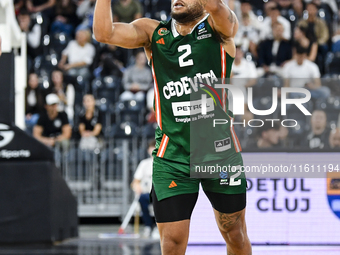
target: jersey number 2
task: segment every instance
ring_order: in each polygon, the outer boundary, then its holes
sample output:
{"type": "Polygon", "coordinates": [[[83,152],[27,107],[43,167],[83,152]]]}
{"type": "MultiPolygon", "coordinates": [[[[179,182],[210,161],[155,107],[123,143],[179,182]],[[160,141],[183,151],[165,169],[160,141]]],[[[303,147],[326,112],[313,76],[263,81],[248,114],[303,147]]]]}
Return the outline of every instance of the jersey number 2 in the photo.
{"type": "Polygon", "coordinates": [[[178,48],[178,52],[182,52],[185,51],[185,53],[180,56],[179,59],[179,66],[181,67],[185,67],[194,65],[192,58],[185,61],[184,59],[189,56],[192,52],[191,50],[191,46],[188,44],[177,47],[178,48]]]}

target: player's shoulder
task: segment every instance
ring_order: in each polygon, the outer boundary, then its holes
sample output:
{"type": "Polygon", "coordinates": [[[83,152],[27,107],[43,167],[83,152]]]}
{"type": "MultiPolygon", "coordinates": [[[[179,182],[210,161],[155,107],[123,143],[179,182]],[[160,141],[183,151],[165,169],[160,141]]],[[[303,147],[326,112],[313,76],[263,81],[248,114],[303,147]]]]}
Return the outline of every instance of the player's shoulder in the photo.
{"type": "Polygon", "coordinates": [[[141,18],[132,22],[133,25],[143,28],[145,30],[154,30],[159,26],[160,22],[160,21],[148,18],[141,18]]]}

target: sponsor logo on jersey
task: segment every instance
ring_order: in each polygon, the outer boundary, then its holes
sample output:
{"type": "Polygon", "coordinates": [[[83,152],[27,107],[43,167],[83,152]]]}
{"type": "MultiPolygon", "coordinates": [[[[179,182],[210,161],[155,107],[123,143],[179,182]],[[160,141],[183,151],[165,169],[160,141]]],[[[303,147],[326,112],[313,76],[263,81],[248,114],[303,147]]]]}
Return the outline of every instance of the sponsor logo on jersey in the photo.
{"type": "Polygon", "coordinates": [[[198,40],[206,39],[212,37],[212,34],[203,34],[205,35],[201,35],[197,37],[197,41],[198,40]]]}
{"type": "MultiPolygon", "coordinates": [[[[194,100],[196,101],[176,102],[172,103],[172,108],[174,116],[186,116],[200,114],[202,110],[202,100],[194,100]]],[[[207,112],[211,112],[214,111],[214,102],[212,98],[208,98],[206,101],[206,104],[207,112]]]]}
{"type": "Polygon", "coordinates": [[[173,188],[178,186],[177,185],[173,180],[169,186],[169,188],[173,188]]]}
{"type": "Polygon", "coordinates": [[[218,152],[222,152],[230,149],[231,147],[231,140],[229,136],[228,138],[221,140],[215,141],[214,143],[215,147],[215,151],[218,152]]]}
{"type": "Polygon", "coordinates": [[[229,177],[228,179],[229,175],[228,172],[223,172],[223,171],[219,173],[219,176],[221,180],[220,181],[220,185],[229,185],[229,177]]]}
{"type": "Polygon", "coordinates": [[[213,71],[214,70],[210,70],[210,72],[202,74],[198,73],[192,78],[186,77],[188,76],[183,77],[178,81],[171,81],[166,84],[167,85],[163,87],[163,94],[165,98],[169,100],[173,97],[180,97],[184,95],[185,94],[190,94],[194,92],[198,92],[198,90],[202,87],[211,86],[213,83],[218,81],[218,80],[216,76],[213,71]]]}
{"type": "Polygon", "coordinates": [[[207,30],[205,26],[205,23],[204,22],[200,24],[197,29],[198,29],[198,35],[200,35],[207,32],[207,30]]]}
{"type": "Polygon", "coordinates": [[[158,44],[166,45],[165,44],[164,38],[162,38],[157,41],[155,42],[158,44]]]}
{"type": "Polygon", "coordinates": [[[158,30],[158,34],[161,36],[167,35],[167,34],[171,31],[167,30],[167,28],[161,28],[158,30]]]}

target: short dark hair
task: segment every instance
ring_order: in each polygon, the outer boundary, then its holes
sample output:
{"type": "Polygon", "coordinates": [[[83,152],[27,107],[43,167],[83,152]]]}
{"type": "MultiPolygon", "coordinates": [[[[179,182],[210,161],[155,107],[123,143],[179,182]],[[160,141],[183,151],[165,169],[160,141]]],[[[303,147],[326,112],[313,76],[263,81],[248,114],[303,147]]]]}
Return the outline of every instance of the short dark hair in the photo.
{"type": "Polygon", "coordinates": [[[301,54],[299,55],[304,54],[308,54],[308,49],[302,46],[302,45],[298,43],[295,45],[296,53],[297,54],[301,54]]]}
{"type": "Polygon", "coordinates": [[[312,5],[316,7],[318,10],[319,8],[319,6],[313,1],[312,1],[306,4],[306,8],[308,5],[312,5]]]}

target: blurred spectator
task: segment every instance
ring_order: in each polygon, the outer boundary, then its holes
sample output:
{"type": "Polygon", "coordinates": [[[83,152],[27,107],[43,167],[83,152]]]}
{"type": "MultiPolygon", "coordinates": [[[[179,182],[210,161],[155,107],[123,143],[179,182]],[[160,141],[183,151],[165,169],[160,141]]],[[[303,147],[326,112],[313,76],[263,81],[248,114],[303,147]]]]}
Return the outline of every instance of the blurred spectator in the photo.
{"type": "Polygon", "coordinates": [[[34,13],[41,12],[43,16],[43,18],[47,19],[45,23],[50,24],[50,22],[54,15],[54,8],[56,1],[57,0],[26,0],[26,7],[29,12],[34,13]]]}
{"type": "Polygon", "coordinates": [[[133,100],[140,101],[140,102],[145,100],[145,92],[151,87],[152,77],[150,68],[146,66],[147,60],[144,52],[141,51],[137,53],[135,60],[135,65],[129,67],[125,72],[123,76],[123,83],[125,91],[121,94],[120,99],[124,101],[133,100]]]}
{"type": "Polygon", "coordinates": [[[247,145],[247,148],[256,148],[263,149],[270,148],[274,147],[278,145],[280,141],[280,125],[276,122],[271,123],[273,122],[264,121],[264,125],[263,126],[258,128],[258,140],[247,145]]]}
{"type": "Polygon", "coordinates": [[[114,3],[112,7],[113,17],[113,21],[116,22],[122,22],[129,23],[135,20],[135,19],[142,18],[143,14],[143,8],[139,1],[135,0],[120,0],[115,3],[114,3]]]}
{"type": "Polygon", "coordinates": [[[125,49],[118,47],[114,45],[109,45],[105,44],[97,53],[94,62],[94,67],[96,68],[95,72],[99,74],[102,78],[109,75],[113,75],[118,77],[122,77],[123,73],[122,73],[124,70],[126,66],[128,57],[128,51],[125,49]]]}
{"type": "Polygon", "coordinates": [[[20,12],[22,9],[26,8],[26,0],[16,0],[12,1],[14,2],[15,15],[17,16],[20,12]]]}
{"type": "Polygon", "coordinates": [[[303,0],[293,0],[292,3],[293,8],[295,13],[297,16],[297,18],[301,19],[303,16],[304,8],[304,4],[303,0]]]}
{"type": "Polygon", "coordinates": [[[283,36],[284,29],[282,24],[278,22],[272,23],[273,35],[274,39],[268,39],[262,42],[259,46],[259,55],[258,62],[259,66],[263,68],[265,74],[271,73],[275,73],[280,74],[281,72],[281,67],[286,61],[291,60],[292,56],[292,48],[291,43],[285,40],[283,36]]]}
{"type": "Polygon", "coordinates": [[[76,14],[76,9],[77,7],[74,1],[70,0],[57,0],[55,10],[55,17],[54,21],[51,26],[51,33],[59,33],[63,32],[64,33],[70,37],[73,36],[75,26],[77,25],[78,21],[76,14]]]}
{"type": "Polygon", "coordinates": [[[340,147],[340,128],[336,128],[338,129],[334,129],[330,132],[329,141],[330,148],[335,149],[339,149],[340,147]]]}
{"type": "Polygon", "coordinates": [[[306,147],[310,149],[324,149],[329,147],[329,137],[330,131],[327,127],[327,118],[326,113],[322,110],[314,110],[311,117],[311,130],[304,138],[301,143],[302,147],[306,147]]]}
{"type": "Polygon", "coordinates": [[[66,48],[62,53],[62,57],[59,63],[59,68],[65,71],[70,75],[75,77],[78,76],[82,76],[87,82],[90,77],[89,67],[92,63],[95,55],[95,50],[94,46],[90,43],[91,35],[90,31],[86,30],[78,30],[76,33],[76,40],[70,41],[66,48]],[[68,64],[65,63],[68,59],[68,64]]]}
{"type": "Polygon", "coordinates": [[[288,14],[290,10],[293,10],[293,1],[291,0],[277,0],[278,5],[282,16],[286,18],[288,21],[289,19],[289,14],[288,14]]]}
{"type": "Polygon", "coordinates": [[[307,6],[308,18],[304,20],[300,20],[298,24],[299,27],[305,27],[307,31],[307,37],[310,39],[316,38],[318,44],[321,45],[326,45],[329,38],[329,31],[325,21],[318,17],[318,6],[313,2],[311,2],[307,4],[307,6]]]}
{"type": "Polygon", "coordinates": [[[51,75],[52,93],[57,94],[59,98],[58,111],[60,112],[65,111],[69,119],[69,123],[73,123],[74,112],[75,90],[74,86],[71,84],[65,84],[64,80],[64,76],[62,72],[58,70],[54,70],[51,75]]]}
{"type": "Polygon", "coordinates": [[[244,53],[240,46],[237,46],[236,50],[236,54],[233,66],[232,67],[232,78],[233,84],[238,86],[244,91],[244,95],[246,95],[245,90],[246,92],[246,87],[252,86],[255,84],[257,76],[257,72],[255,64],[253,61],[249,61],[244,57],[244,53]]]}
{"type": "Polygon", "coordinates": [[[280,143],[280,147],[283,147],[284,148],[289,146],[289,140],[287,139],[289,134],[289,131],[287,127],[281,126],[280,125],[279,133],[280,143]]]}
{"type": "Polygon", "coordinates": [[[83,97],[83,104],[85,111],[80,115],[79,120],[79,132],[81,136],[80,144],[79,145],[80,149],[92,150],[99,147],[101,142],[100,137],[102,133],[102,128],[103,118],[102,114],[95,106],[95,100],[93,95],[88,94],[83,97]]]}
{"type": "MultiPolygon", "coordinates": [[[[247,88],[256,85],[257,72],[255,64],[253,61],[245,59],[244,53],[239,45],[236,49],[236,54],[233,66],[232,67],[232,78],[231,80],[233,85],[238,86],[242,91],[246,99],[247,97],[247,88]]],[[[241,117],[247,121],[253,118],[253,114],[249,111],[247,102],[244,106],[245,111],[245,115],[239,117],[241,117]]],[[[230,107],[230,111],[233,111],[232,104],[233,106],[233,98],[230,92],[228,98],[230,107]]],[[[239,116],[236,116],[237,120],[239,116]]]]}
{"type": "Polygon", "coordinates": [[[242,24],[240,24],[239,28],[234,40],[235,40],[236,44],[240,44],[242,45],[242,49],[245,53],[246,52],[250,51],[253,55],[257,56],[256,49],[259,42],[259,34],[257,30],[253,25],[251,22],[250,17],[248,13],[244,13],[246,14],[242,14],[242,24]]]}
{"type": "Polygon", "coordinates": [[[266,3],[265,8],[265,9],[267,16],[264,20],[262,26],[262,30],[260,35],[260,39],[262,40],[269,39],[273,39],[272,24],[273,23],[278,22],[282,24],[284,29],[283,36],[284,40],[290,40],[291,38],[291,25],[289,21],[280,15],[280,13],[279,8],[277,3],[273,1],[271,1],[266,3]]]}
{"type": "Polygon", "coordinates": [[[315,39],[316,38],[309,39],[307,36],[307,29],[304,27],[299,27],[297,26],[294,31],[294,39],[295,45],[299,45],[307,49],[307,59],[313,62],[314,62],[317,56],[318,50],[318,45],[315,39]]]}
{"type": "Polygon", "coordinates": [[[0,38],[0,57],[2,53],[1,46],[2,41],[1,40],[1,35],[0,38]]]}
{"type": "Polygon", "coordinates": [[[46,112],[41,114],[37,123],[34,127],[33,132],[33,136],[38,140],[47,146],[54,147],[57,143],[61,143],[63,147],[67,146],[68,142],[71,137],[72,129],[68,122],[68,118],[65,112],[58,112],[57,107],[59,100],[58,96],[55,94],[48,94],[46,97],[46,104],[45,106],[46,112]]]}
{"type": "MultiPolygon", "coordinates": [[[[283,69],[283,76],[286,80],[285,85],[287,87],[307,88],[311,93],[311,97],[314,99],[322,98],[326,98],[330,95],[330,91],[328,87],[321,86],[320,76],[320,72],[318,66],[312,62],[307,59],[307,49],[301,47],[297,47],[296,50],[295,59],[294,59],[286,64],[283,69]]],[[[292,94],[294,97],[298,97],[299,95],[292,94]]]]}
{"type": "Polygon", "coordinates": [[[29,60],[33,60],[36,56],[42,54],[41,40],[42,36],[42,30],[41,25],[37,24],[34,19],[32,20],[28,12],[24,10],[20,12],[18,16],[17,15],[19,25],[22,32],[26,33],[27,39],[27,54],[31,59],[29,60]]]}
{"type": "Polygon", "coordinates": [[[29,74],[28,82],[27,86],[25,90],[25,119],[26,129],[28,133],[32,134],[33,128],[36,124],[38,120],[40,115],[44,110],[44,96],[43,92],[39,87],[39,81],[38,76],[36,73],[33,73],[29,74]]]}
{"type": "Polygon", "coordinates": [[[88,29],[92,31],[93,21],[94,11],[96,0],[85,0],[81,2],[76,11],[76,13],[79,19],[82,20],[81,24],[77,27],[77,31],[79,29],[88,29]]]}
{"type": "Polygon", "coordinates": [[[240,0],[241,4],[240,9],[240,13],[239,15],[236,11],[236,14],[238,14],[238,18],[240,23],[240,26],[249,26],[245,24],[244,25],[244,21],[242,17],[249,17],[249,22],[253,28],[254,27],[257,30],[261,30],[261,23],[258,19],[258,18],[254,13],[252,9],[252,1],[250,0],[240,0]]]}
{"type": "Polygon", "coordinates": [[[340,28],[338,28],[338,29],[332,38],[332,52],[337,53],[335,52],[340,52],[340,28]]]}
{"type": "MultiPolygon", "coordinates": [[[[138,166],[134,175],[134,179],[131,185],[132,188],[135,193],[140,196],[139,199],[143,215],[142,215],[145,226],[143,234],[143,237],[150,237],[152,229],[155,225],[155,223],[152,219],[150,215],[149,208],[150,202],[149,195],[151,191],[152,183],[152,169],[153,169],[152,165],[153,163],[152,152],[155,148],[155,143],[156,145],[155,139],[149,143],[148,147],[148,151],[149,157],[141,161],[138,166]]],[[[158,229],[156,226],[154,231],[158,229]]]]}

